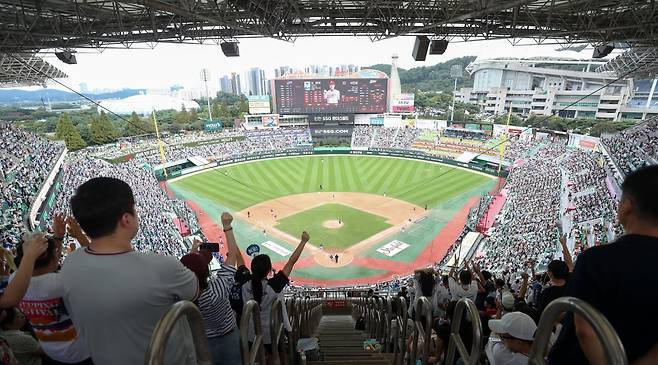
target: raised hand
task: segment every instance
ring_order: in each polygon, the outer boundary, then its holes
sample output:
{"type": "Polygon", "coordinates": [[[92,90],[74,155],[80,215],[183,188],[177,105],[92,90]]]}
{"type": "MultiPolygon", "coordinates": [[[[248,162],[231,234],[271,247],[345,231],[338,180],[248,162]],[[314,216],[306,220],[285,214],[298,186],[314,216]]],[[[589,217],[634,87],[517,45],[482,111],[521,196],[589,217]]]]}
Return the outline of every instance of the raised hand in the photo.
{"type": "Polygon", "coordinates": [[[57,238],[63,238],[66,232],[66,222],[63,214],[59,213],[60,214],[56,214],[53,218],[53,222],[52,227],[54,236],[57,238]]]}
{"type": "Polygon", "coordinates": [[[37,233],[39,234],[25,235],[27,236],[24,240],[22,247],[23,249],[23,257],[30,260],[34,261],[43,254],[46,250],[48,246],[48,242],[45,237],[43,233],[37,233]]]}
{"type": "Polygon", "coordinates": [[[71,216],[68,216],[65,221],[68,234],[72,237],[79,241],[81,241],[81,239],[86,239],[86,235],[83,232],[79,224],[75,218],[71,216]]]}
{"type": "Polygon", "coordinates": [[[190,252],[191,253],[199,252],[199,246],[201,245],[202,241],[197,238],[195,238],[191,247],[190,252]]]}
{"type": "Polygon", "coordinates": [[[224,228],[225,229],[229,228],[230,227],[233,220],[233,216],[229,213],[227,212],[223,212],[221,216],[221,221],[224,228]]]}

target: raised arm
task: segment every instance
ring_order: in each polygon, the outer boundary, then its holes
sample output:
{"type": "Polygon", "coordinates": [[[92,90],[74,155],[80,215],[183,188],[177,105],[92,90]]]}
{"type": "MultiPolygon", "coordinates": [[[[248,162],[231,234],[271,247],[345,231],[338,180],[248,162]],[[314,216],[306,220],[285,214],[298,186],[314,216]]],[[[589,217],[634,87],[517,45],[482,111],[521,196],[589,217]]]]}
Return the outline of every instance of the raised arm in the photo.
{"type": "Polygon", "coordinates": [[[568,249],[567,242],[567,238],[566,234],[562,234],[560,238],[560,244],[561,244],[564,261],[567,265],[569,269],[569,272],[573,272],[573,270],[574,266],[572,257],[568,249]]]}
{"type": "Polygon", "coordinates": [[[71,216],[66,218],[67,231],[70,236],[77,240],[81,247],[85,247],[89,245],[90,241],[86,235],[85,235],[76,219],[71,216]]]}
{"type": "Polygon", "coordinates": [[[521,287],[519,291],[519,298],[521,299],[525,299],[528,288],[528,282],[529,274],[528,276],[527,272],[523,272],[522,275],[522,279],[523,279],[521,287]]]}
{"type": "Polygon", "coordinates": [[[301,240],[299,244],[284,267],[283,266],[282,272],[287,276],[289,276],[294,266],[300,257],[306,243],[309,241],[310,237],[308,233],[305,230],[302,234],[301,240]]]}
{"type": "Polygon", "coordinates": [[[43,234],[38,234],[26,239],[23,244],[23,257],[12,281],[9,283],[0,299],[0,308],[8,308],[16,305],[21,301],[25,294],[31,280],[35,262],[46,250],[49,245],[43,234]]]}
{"type": "Polygon", "coordinates": [[[232,266],[239,267],[245,265],[244,259],[236,242],[232,226],[233,217],[227,212],[223,212],[221,218],[224,232],[226,237],[228,248],[227,265],[232,266]]]}

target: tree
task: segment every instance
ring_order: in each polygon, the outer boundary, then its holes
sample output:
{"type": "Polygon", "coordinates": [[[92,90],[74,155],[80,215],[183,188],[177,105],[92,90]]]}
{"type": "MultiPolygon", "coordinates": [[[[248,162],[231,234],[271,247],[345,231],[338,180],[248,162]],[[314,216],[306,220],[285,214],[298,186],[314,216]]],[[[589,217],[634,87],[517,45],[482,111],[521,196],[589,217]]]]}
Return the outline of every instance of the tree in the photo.
{"type": "Polygon", "coordinates": [[[153,133],[154,129],[152,125],[149,121],[143,119],[138,116],[136,112],[132,112],[129,122],[126,122],[125,127],[125,131],[124,135],[129,136],[141,135],[146,134],[153,133]]]}
{"type": "Polygon", "coordinates": [[[196,109],[191,109],[189,113],[188,114],[189,121],[187,122],[192,124],[195,123],[199,118],[196,109]]]}
{"type": "Polygon", "coordinates": [[[220,114],[220,104],[218,101],[214,101],[216,102],[213,102],[211,112],[212,110],[212,116],[213,114],[214,118],[221,119],[219,118],[220,114]]]}
{"type": "Polygon", "coordinates": [[[56,138],[65,142],[67,148],[72,151],[80,149],[86,146],[85,142],[78,131],[74,126],[68,114],[64,113],[60,118],[57,125],[56,132],[56,138]]]}
{"type": "Polygon", "coordinates": [[[105,113],[102,110],[99,118],[94,118],[91,124],[90,129],[90,135],[91,141],[95,144],[104,144],[116,141],[117,134],[114,126],[105,113]]]}

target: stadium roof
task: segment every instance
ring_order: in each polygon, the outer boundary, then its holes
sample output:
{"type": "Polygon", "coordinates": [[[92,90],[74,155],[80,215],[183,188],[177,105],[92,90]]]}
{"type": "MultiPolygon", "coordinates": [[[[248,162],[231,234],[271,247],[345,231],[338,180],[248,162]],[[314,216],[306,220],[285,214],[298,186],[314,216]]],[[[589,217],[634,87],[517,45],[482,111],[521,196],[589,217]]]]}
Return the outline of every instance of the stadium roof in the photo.
{"type": "Polygon", "coordinates": [[[405,35],[427,35],[440,38],[483,39],[505,38],[510,39],[532,38],[539,43],[554,39],[561,44],[627,42],[633,45],[658,46],[658,14],[654,0],[419,0],[407,1],[373,0],[356,1],[352,0],[205,0],[201,1],[161,0],[104,1],[96,0],[77,1],[69,0],[1,0],[0,5],[0,50],[8,52],[54,48],[61,49],[115,45],[129,46],[138,42],[202,42],[208,40],[230,41],[240,37],[268,37],[291,41],[298,37],[325,35],[363,35],[375,40],[405,35]]]}
{"type": "Polygon", "coordinates": [[[604,72],[613,72],[619,76],[638,78],[654,76],[658,74],[658,48],[652,47],[648,48],[634,48],[627,51],[609,61],[605,64],[598,67],[595,71],[604,72]]]}
{"type": "Polygon", "coordinates": [[[44,85],[50,78],[64,78],[68,76],[57,68],[40,58],[30,54],[2,54],[0,57],[0,87],[14,87],[25,86],[44,85]]]}

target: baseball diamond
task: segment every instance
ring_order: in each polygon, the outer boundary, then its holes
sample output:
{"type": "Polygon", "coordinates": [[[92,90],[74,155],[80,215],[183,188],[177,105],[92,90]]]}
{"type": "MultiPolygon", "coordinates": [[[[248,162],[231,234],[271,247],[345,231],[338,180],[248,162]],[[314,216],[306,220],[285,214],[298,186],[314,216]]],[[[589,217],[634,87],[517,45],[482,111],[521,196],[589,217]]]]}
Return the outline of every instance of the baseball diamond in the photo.
{"type": "Polygon", "coordinates": [[[202,230],[211,239],[224,240],[216,222],[223,210],[234,212],[238,244],[244,249],[254,243],[261,246],[261,252],[271,255],[275,265],[285,257],[267,248],[272,244],[293,249],[302,231],[307,230],[311,235],[310,244],[292,274],[292,279],[299,284],[319,284],[332,285],[355,284],[409,273],[415,268],[441,258],[464,224],[468,210],[480,196],[494,188],[495,178],[481,173],[442,164],[398,158],[363,156],[344,156],[322,155],[263,160],[226,166],[171,180],[167,184],[175,194],[189,202],[199,215],[202,230]],[[379,249],[394,241],[413,242],[411,246],[394,254],[379,249]]]}

